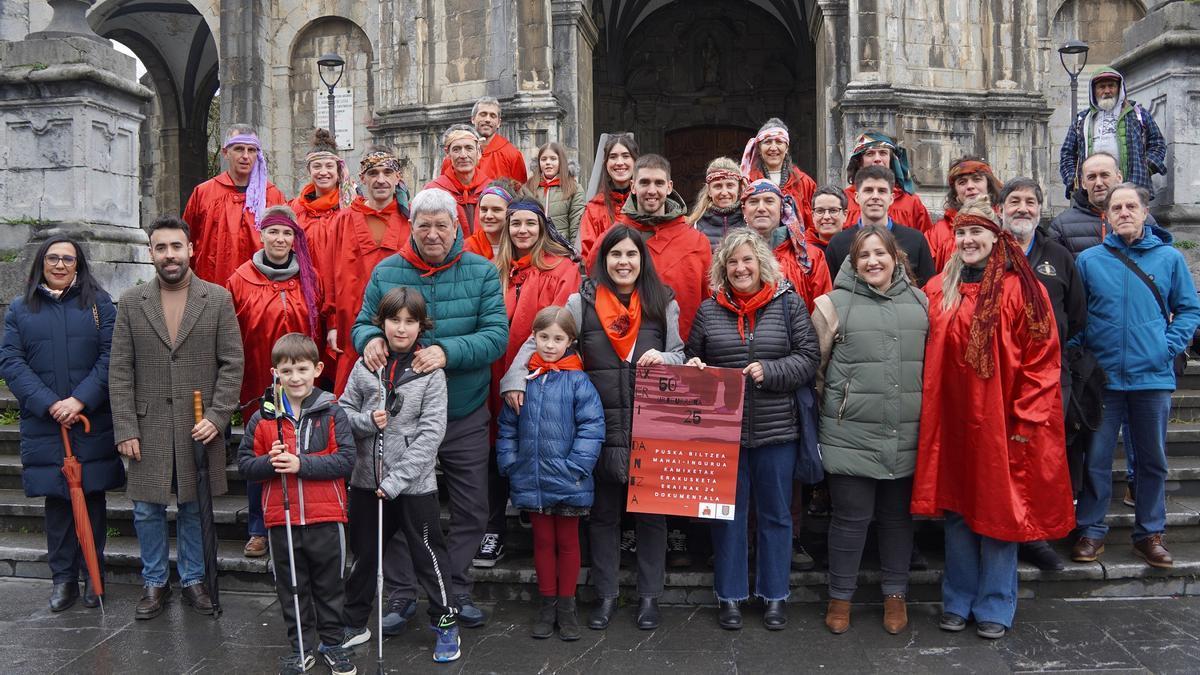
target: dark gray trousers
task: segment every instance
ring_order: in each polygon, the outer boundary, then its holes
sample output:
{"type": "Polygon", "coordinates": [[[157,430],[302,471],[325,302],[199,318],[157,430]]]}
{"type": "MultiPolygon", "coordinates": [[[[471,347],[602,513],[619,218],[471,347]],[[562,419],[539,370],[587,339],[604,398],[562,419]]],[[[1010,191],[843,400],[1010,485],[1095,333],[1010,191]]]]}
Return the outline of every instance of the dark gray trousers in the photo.
{"type": "MultiPolygon", "coordinates": [[[[592,560],[591,576],[597,595],[602,598],[614,598],[619,595],[618,580],[620,553],[621,517],[625,509],[627,489],[625,484],[596,480],[594,501],[590,516],[589,528],[592,560]]],[[[656,598],[662,594],[664,585],[667,526],[664,515],[632,513],[636,532],[637,582],[639,597],[656,598]]]]}
{"type": "Polygon", "coordinates": [[[872,517],[876,522],[881,568],[881,585],[883,594],[906,594],[914,530],[910,508],[912,477],[887,480],[832,474],[827,474],[832,506],[828,535],[829,557],[829,595],[831,599],[851,600],[857,585],[857,577],[872,517]]]}

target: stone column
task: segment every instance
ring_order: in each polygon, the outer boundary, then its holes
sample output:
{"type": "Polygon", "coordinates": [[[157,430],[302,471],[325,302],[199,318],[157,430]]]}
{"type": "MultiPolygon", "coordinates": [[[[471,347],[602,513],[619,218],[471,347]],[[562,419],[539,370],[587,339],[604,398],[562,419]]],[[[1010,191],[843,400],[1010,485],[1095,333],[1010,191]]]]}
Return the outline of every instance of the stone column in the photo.
{"type": "Polygon", "coordinates": [[[0,42],[0,149],[0,249],[0,302],[4,303],[22,291],[30,259],[45,238],[62,233],[82,242],[100,282],[115,297],[130,286],[154,274],[148,263],[147,238],[140,226],[139,199],[139,107],[153,95],[150,90],[136,82],[134,60],[118,52],[91,31],[84,17],[90,2],[79,0],[50,0],[56,12],[48,28],[16,42],[0,42]]]}
{"type": "Polygon", "coordinates": [[[582,0],[552,0],[553,15],[554,95],[563,109],[563,117],[559,126],[559,142],[569,149],[580,166],[580,181],[585,185],[588,179],[587,172],[592,166],[595,147],[592,96],[592,51],[598,39],[598,30],[582,0]]]}
{"type": "Polygon", "coordinates": [[[266,27],[266,19],[270,16],[266,0],[240,0],[220,3],[219,39],[220,49],[219,75],[221,88],[221,123],[223,128],[234,123],[244,123],[255,127],[264,137],[270,125],[271,110],[269,92],[267,88],[268,68],[267,53],[269,36],[266,27]]]}

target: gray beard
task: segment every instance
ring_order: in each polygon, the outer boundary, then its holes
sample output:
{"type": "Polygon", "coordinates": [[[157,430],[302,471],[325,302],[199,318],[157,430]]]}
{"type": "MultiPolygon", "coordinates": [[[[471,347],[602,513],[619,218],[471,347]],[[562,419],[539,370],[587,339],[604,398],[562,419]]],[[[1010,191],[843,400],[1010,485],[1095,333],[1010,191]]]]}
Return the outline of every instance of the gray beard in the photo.
{"type": "Polygon", "coordinates": [[[1115,108],[1117,100],[1115,96],[1098,100],[1097,105],[1100,109],[1106,112],[1111,112],[1115,108]]]}
{"type": "Polygon", "coordinates": [[[1036,228],[1036,223],[1032,222],[1027,224],[1023,223],[1016,223],[1005,218],[1003,223],[1004,229],[1010,232],[1020,241],[1024,241],[1030,237],[1036,228]]]}

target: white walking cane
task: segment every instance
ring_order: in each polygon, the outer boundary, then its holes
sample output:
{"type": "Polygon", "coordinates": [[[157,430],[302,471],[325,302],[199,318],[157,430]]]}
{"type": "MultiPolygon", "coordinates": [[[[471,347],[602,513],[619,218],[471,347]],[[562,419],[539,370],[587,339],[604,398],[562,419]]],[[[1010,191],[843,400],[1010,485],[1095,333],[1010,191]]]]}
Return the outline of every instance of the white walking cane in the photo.
{"type": "MultiPolygon", "coordinates": [[[[378,673],[384,673],[383,658],[383,627],[384,581],[383,558],[384,545],[383,536],[383,513],[384,497],[380,495],[383,469],[383,455],[384,429],[380,429],[376,434],[375,471],[377,490],[377,574],[378,616],[378,646],[377,669],[378,673]]],[[[379,369],[378,374],[380,405],[382,409],[387,410],[386,399],[386,391],[383,380],[385,365],[379,369]]]]}
{"type": "MultiPolygon", "coordinates": [[[[290,577],[290,589],[293,599],[301,668],[303,668],[306,660],[303,641],[300,607],[298,598],[296,569],[294,561],[294,549],[287,475],[282,473],[281,477],[282,489],[282,504],[285,515],[285,526],[290,577]]],[[[274,384],[275,397],[274,398],[276,422],[279,442],[284,444],[283,419],[282,385],[276,376],[274,384]]]]}

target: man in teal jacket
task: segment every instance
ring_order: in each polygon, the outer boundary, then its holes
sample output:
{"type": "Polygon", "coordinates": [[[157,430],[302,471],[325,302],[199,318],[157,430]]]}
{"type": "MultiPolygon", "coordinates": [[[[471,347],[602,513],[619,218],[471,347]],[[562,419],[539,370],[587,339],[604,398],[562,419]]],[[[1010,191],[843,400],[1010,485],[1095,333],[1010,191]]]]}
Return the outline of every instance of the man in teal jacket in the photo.
{"type": "Polygon", "coordinates": [[[1122,183],[1109,190],[1105,214],[1114,231],[1101,244],[1081,252],[1076,262],[1088,299],[1088,319],[1082,343],[1094,354],[1107,376],[1102,420],[1085,455],[1083,490],[1076,507],[1077,535],[1071,558],[1079,562],[1094,562],[1104,550],[1105,516],[1111,495],[1113,454],[1118,430],[1127,421],[1130,438],[1125,442],[1126,452],[1132,446],[1136,455],[1134,553],[1154,567],[1172,567],[1173,561],[1163,542],[1165,527],[1166,434],[1172,394],[1177,385],[1172,361],[1188,347],[1200,322],[1200,304],[1191,274],[1181,253],[1170,245],[1173,239],[1169,232],[1146,223],[1150,194],[1134,183],[1122,183]]]}
{"type": "MultiPolygon", "coordinates": [[[[448,427],[438,455],[450,497],[450,520],[448,541],[452,601],[459,611],[459,624],[468,627],[482,626],[487,619],[471,600],[472,581],[468,572],[488,514],[487,476],[490,416],[486,406],[491,364],[502,356],[508,337],[507,317],[496,268],[483,257],[464,251],[456,201],[450,194],[437,188],[420,191],[410,204],[412,231],[410,240],[399,253],[383,260],[373,271],[352,334],[353,343],[372,372],[386,364],[387,349],[381,328],[373,322],[378,304],[387,291],[399,285],[419,289],[426,301],[434,327],[421,333],[420,349],[413,358],[412,368],[419,373],[444,367],[447,379],[448,427]]],[[[398,632],[415,610],[415,583],[407,543],[401,534],[388,545],[384,573],[392,590],[383,629],[390,634],[398,632]]],[[[370,638],[354,636],[358,645],[370,638]]]]}

